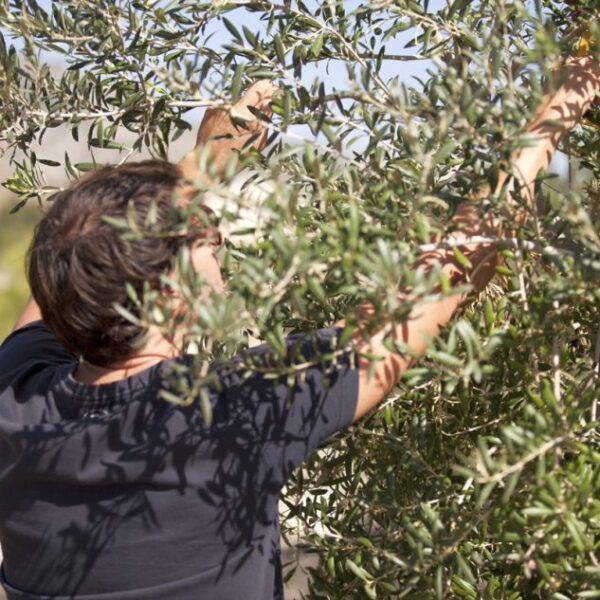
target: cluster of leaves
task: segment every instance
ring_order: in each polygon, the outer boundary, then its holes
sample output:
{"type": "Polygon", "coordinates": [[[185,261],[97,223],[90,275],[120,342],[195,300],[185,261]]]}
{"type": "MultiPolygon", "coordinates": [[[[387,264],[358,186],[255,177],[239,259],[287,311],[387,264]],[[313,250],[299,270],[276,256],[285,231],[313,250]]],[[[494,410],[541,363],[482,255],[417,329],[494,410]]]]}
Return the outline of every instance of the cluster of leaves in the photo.
{"type": "MultiPolygon", "coordinates": [[[[374,321],[403,317],[410,305],[431,292],[438,278],[414,269],[414,261],[462,200],[484,185],[495,186],[500,168],[526,140],[519,132],[542,95],[541,79],[561,55],[574,51],[573,5],[553,2],[526,3],[518,0],[322,2],[87,0],[53,2],[49,11],[33,0],[2,0],[1,7],[0,69],[5,83],[0,98],[0,139],[16,168],[6,185],[24,201],[49,194],[42,167],[63,167],[72,178],[91,165],[36,156],[31,146],[51,127],[67,127],[73,137],[86,136],[92,163],[98,148],[121,148],[123,161],[144,147],[160,157],[188,126],[184,113],[198,106],[230,107],[251,79],[272,77],[282,89],[274,103],[273,140],[266,154],[249,159],[252,173],[239,193],[224,185],[211,186],[223,199],[220,219],[232,231],[223,261],[229,278],[228,295],[201,301],[186,258],[182,257],[180,290],[194,316],[187,337],[213,358],[235,352],[253,335],[281,349],[286,332],[315,329],[349,316],[357,302],[368,299],[376,306],[374,321]],[[250,193],[258,182],[266,182],[267,191],[259,202],[250,193]],[[403,69],[423,64],[416,78],[404,77],[403,69]],[[412,289],[409,300],[399,304],[397,290],[412,289]],[[250,211],[260,215],[248,224],[239,220],[250,211]],[[51,65],[48,57],[61,57],[63,70],[51,65]],[[133,142],[124,142],[123,131],[133,133],[133,142]]],[[[561,191],[553,180],[540,183],[540,209],[504,253],[503,282],[472,302],[377,411],[324,449],[293,477],[287,495],[287,527],[299,527],[320,561],[311,578],[311,597],[348,598],[600,598],[599,518],[600,450],[596,431],[600,349],[597,310],[600,267],[600,208],[598,187],[561,191]]],[[[597,132],[582,127],[571,136],[571,150],[598,176],[597,132]]],[[[576,18],[583,20],[596,9],[594,2],[579,2],[576,18]]],[[[150,299],[150,319],[159,304],[150,299]]]]}

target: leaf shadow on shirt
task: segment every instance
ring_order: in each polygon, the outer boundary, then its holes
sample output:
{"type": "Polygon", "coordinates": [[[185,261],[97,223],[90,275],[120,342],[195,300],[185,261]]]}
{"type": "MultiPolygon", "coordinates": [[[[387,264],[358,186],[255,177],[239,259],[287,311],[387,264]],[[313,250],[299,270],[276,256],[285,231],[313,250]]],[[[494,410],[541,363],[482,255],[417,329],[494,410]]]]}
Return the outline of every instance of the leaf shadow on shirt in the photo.
{"type": "MultiPolygon", "coordinates": [[[[164,369],[156,368],[142,391],[120,389],[121,395],[103,397],[99,392],[93,402],[61,393],[60,380],[72,367],[53,370],[43,410],[25,426],[0,435],[0,531],[5,557],[3,572],[7,584],[21,590],[62,597],[158,587],[187,580],[194,586],[204,582],[215,590],[249,590],[263,575],[273,579],[264,583],[266,597],[282,597],[278,531],[278,497],[289,474],[315,447],[339,429],[339,405],[348,361],[328,360],[329,354],[307,356],[306,342],[292,360],[289,351],[284,366],[303,364],[278,377],[264,377],[277,360],[267,356],[258,369],[231,368],[220,373],[220,387],[211,390],[212,422],[208,427],[197,404],[178,406],[157,397],[169,378],[164,369]]],[[[33,375],[50,377],[48,370],[33,375]]]]}

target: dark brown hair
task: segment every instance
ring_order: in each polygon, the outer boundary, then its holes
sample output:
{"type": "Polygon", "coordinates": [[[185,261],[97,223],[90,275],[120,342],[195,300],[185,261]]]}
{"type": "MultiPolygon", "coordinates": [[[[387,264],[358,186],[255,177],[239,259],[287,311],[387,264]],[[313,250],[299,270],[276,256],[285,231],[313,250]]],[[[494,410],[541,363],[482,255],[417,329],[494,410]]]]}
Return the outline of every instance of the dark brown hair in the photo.
{"type": "Polygon", "coordinates": [[[145,328],[126,319],[115,309],[115,305],[122,306],[138,317],[139,310],[126,293],[126,283],[130,284],[141,299],[145,282],[156,289],[162,275],[169,272],[182,245],[190,242],[189,236],[176,233],[182,229],[182,216],[174,202],[174,194],[181,177],[178,166],[165,161],[149,160],[142,162],[103,167],[87,174],[54,196],[50,210],[38,225],[29,252],[28,276],[33,296],[40,307],[44,322],[68,350],[98,366],[108,366],[128,358],[143,343],[146,332],[145,328]],[[150,220],[156,221],[152,227],[153,234],[133,238],[113,223],[115,219],[131,221],[132,217],[142,227],[150,220]]]}

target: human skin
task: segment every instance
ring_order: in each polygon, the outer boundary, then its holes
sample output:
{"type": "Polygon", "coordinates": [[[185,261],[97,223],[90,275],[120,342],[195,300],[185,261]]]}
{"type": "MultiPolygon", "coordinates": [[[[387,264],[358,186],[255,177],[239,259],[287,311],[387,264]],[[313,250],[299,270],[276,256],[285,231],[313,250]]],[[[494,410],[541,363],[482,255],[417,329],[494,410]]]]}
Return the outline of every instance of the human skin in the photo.
{"type": "MultiPolygon", "coordinates": [[[[514,207],[513,223],[522,224],[527,216],[514,199],[517,193],[531,206],[535,181],[540,171],[547,168],[561,140],[580,121],[600,90],[600,63],[590,57],[579,57],[568,61],[554,73],[564,81],[558,90],[545,96],[525,131],[535,137],[535,142],[515,155],[512,162],[513,177],[509,182],[507,172],[500,175],[495,194],[506,187],[508,205],[514,207]]],[[[468,296],[464,292],[440,297],[438,301],[417,301],[408,317],[400,322],[383,323],[378,331],[366,333],[366,327],[358,325],[353,336],[354,347],[363,355],[359,359],[359,396],[355,416],[355,421],[372,409],[387,395],[403,373],[425,352],[429,344],[441,331],[468,296]],[[384,344],[385,339],[399,340],[409,350],[403,354],[391,352],[384,344]],[[366,355],[379,357],[373,366],[366,355]]],[[[470,282],[475,290],[480,290],[493,278],[498,260],[496,249],[492,245],[467,244],[458,246],[472,264],[472,269],[467,269],[458,263],[452,250],[442,249],[422,255],[415,267],[423,266],[427,269],[437,265],[454,285],[470,282]]],[[[449,242],[478,236],[501,238],[512,234],[500,221],[489,213],[482,218],[477,202],[470,200],[461,203],[449,225],[456,230],[445,239],[449,242]]],[[[357,310],[365,323],[373,308],[364,304],[357,310]]]]}

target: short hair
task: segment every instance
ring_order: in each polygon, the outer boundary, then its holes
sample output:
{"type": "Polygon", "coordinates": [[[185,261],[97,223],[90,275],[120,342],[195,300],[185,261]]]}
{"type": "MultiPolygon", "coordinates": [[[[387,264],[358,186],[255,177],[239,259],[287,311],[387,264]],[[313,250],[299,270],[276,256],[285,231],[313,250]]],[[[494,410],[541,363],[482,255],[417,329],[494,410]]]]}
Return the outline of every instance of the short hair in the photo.
{"type": "Polygon", "coordinates": [[[140,317],[140,309],[127,292],[127,284],[133,287],[138,298],[142,298],[146,284],[157,290],[163,275],[168,274],[181,248],[190,242],[190,235],[180,234],[184,217],[173,199],[182,175],[176,165],[162,160],[148,160],[141,162],[102,167],[87,174],[53,196],[51,208],[37,226],[28,254],[28,278],[33,296],[49,329],[68,350],[92,364],[107,366],[127,359],[143,344],[147,331],[145,327],[124,317],[114,306],[121,305],[136,317],[140,317]],[[138,225],[153,220],[152,231],[160,235],[123,235],[130,232],[118,226],[115,221],[131,220],[132,216],[138,225]]]}

